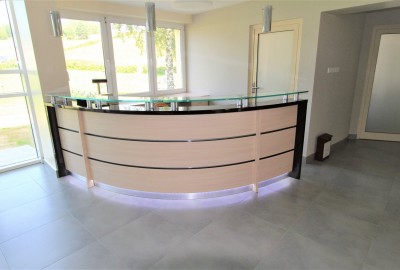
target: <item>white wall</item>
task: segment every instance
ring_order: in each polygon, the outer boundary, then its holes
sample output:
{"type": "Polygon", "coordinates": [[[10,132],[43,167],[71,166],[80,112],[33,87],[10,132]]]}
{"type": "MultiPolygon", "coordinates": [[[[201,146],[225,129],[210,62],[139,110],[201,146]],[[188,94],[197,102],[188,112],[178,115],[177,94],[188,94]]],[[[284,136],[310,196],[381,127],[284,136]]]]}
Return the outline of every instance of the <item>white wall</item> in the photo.
{"type": "MultiPolygon", "coordinates": [[[[266,2],[251,1],[242,4],[221,9],[194,16],[192,24],[188,25],[186,30],[187,46],[188,88],[190,92],[218,94],[247,94],[248,75],[249,43],[249,26],[262,23],[262,9],[266,2]]],[[[311,113],[317,115],[321,112],[316,110],[310,111],[313,101],[314,79],[320,21],[321,12],[383,1],[272,1],[268,3],[273,5],[273,21],[284,20],[298,18],[303,18],[298,85],[298,90],[307,90],[311,92],[304,98],[309,98],[309,105],[307,117],[306,134],[304,156],[314,154],[317,130],[311,130],[310,123],[311,113]]]]}
{"type": "Polygon", "coordinates": [[[28,17],[30,30],[39,76],[41,88],[43,95],[52,94],[68,94],[69,92],[68,79],[61,38],[53,36],[50,21],[49,11],[57,9],[55,1],[25,1],[28,17]]]}
{"type": "Polygon", "coordinates": [[[309,153],[312,153],[316,145],[316,137],[326,132],[333,135],[332,142],[336,143],[348,137],[352,110],[354,91],[356,84],[360,50],[363,32],[365,15],[343,15],[339,16],[325,13],[321,15],[320,31],[319,36],[313,95],[313,104],[311,110],[310,128],[308,145],[309,153]],[[340,67],[339,73],[327,73],[328,67],[340,67]]]}
{"type": "Polygon", "coordinates": [[[365,25],[363,34],[362,45],[360,52],[360,56],[359,67],[355,92],[353,104],[353,108],[351,122],[349,133],[355,135],[357,134],[359,123],[361,108],[362,97],[363,95],[366,81],[367,65],[369,55],[372,36],[373,28],[379,25],[385,25],[400,24],[400,9],[395,9],[386,11],[374,12],[366,14],[365,25]]]}

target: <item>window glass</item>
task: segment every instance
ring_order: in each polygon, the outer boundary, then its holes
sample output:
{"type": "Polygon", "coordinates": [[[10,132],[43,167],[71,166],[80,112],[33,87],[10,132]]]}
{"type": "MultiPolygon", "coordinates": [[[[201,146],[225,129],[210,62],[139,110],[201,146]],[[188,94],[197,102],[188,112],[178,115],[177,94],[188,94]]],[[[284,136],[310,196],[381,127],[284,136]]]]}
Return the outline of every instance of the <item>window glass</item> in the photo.
{"type": "Polygon", "coordinates": [[[182,70],[181,41],[181,30],[178,29],[158,27],[155,33],[155,47],[157,67],[156,73],[157,75],[157,89],[160,91],[182,89],[183,85],[182,70]]]}
{"type": "Polygon", "coordinates": [[[0,1],[0,71],[4,70],[8,70],[19,69],[16,52],[11,29],[8,18],[9,18],[5,1],[0,1]]]}
{"type": "Polygon", "coordinates": [[[70,91],[72,96],[79,96],[92,97],[99,94],[103,94],[107,93],[107,84],[102,84],[99,91],[96,84],[92,83],[92,79],[106,79],[101,33],[101,29],[100,22],[92,21],[66,19],[62,19],[63,36],[62,38],[64,50],[67,72],[68,70],[70,91]]]}
{"type": "Polygon", "coordinates": [[[144,26],[112,23],[111,25],[113,49],[116,76],[118,92],[119,95],[133,94],[138,93],[149,92],[148,58],[146,39],[146,30],[144,26]]]}
{"type": "Polygon", "coordinates": [[[38,158],[29,115],[25,97],[14,97],[12,98],[0,98],[0,168],[9,166],[13,164],[36,159],[38,158]]]}
{"type": "Polygon", "coordinates": [[[21,75],[19,74],[1,74],[0,72],[0,94],[20,93],[25,91],[24,90],[23,84],[22,82],[21,75]]]}

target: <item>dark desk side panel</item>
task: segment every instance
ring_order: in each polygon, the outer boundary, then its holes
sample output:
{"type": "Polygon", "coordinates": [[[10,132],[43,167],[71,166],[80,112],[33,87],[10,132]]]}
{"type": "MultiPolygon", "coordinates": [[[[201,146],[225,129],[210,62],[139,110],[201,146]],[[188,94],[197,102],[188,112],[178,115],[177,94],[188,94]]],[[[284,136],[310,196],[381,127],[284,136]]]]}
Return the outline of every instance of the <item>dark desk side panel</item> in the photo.
{"type": "Polygon", "coordinates": [[[296,130],[295,147],[293,165],[293,169],[289,174],[289,176],[300,180],[302,161],[302,157],[304,141],[305,126],[306,122],[307,104],[307,100],[306,100],[298,102],[298,106],[297,123],[296,130]]]}
{"type": "Polygon", "coordinates": [[[58,129],[58,125],[57,121],[55,108],[51,106],[45,106],[47,107],[47,111],[49,122],[50,129],[52,137],[52,141],[53,143],[57,168],[57,172],[56,172],[58,177],[62,177],[68,175],[69,173],[66,169],[65,162],[63,156],[61,144],[60,137],[58,129]]]}

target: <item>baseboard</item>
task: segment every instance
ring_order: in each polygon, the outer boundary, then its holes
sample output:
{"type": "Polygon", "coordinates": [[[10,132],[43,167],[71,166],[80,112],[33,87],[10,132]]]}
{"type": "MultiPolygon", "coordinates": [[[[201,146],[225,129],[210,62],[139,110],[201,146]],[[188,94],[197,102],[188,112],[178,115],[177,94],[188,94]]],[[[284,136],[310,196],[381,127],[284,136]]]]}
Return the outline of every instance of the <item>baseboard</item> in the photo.
{"type": "Polygon", "coordinates": [[[349,134],[348,137],[349,140],[356,140],[357,138],[357,134],[349,134]]]}
{"type": "Polygon", "coordinates": [[[45,159],[43,159],[43,164],[50,169],[57,173],[57,168],[56,168],[50,163],[45,159]]]}

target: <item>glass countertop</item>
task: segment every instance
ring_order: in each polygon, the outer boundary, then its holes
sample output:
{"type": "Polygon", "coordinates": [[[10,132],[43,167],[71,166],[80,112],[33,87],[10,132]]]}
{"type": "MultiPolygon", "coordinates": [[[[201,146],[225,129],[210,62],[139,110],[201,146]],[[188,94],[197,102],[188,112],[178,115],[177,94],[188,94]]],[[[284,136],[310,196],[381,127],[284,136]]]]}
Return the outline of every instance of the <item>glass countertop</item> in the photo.
{"type": "Polygon", "coordinates": [[[58,95],[48,95],[51,99],[51,104],[57,104],[57,100],[62,100],[64,103],[69,100],[70,101],[79,101],[84,100],[89,102],[98,103],[167,103],[197,102],[210,102],[229,101],[233,101],[240,102],[250,100],[268,99],[281,97],[284,98],[290,96],[298,96],[302,94],[308,93],[308,91],[295,91],[293,92],[272,92],[256,96],[238,95],[221,96],[207,95],[185,94],[169,96],[153,97],[139,97],[121,96],[117,98],[111,96],[101,95],[94,97],[77,97],[58,95]]]}

